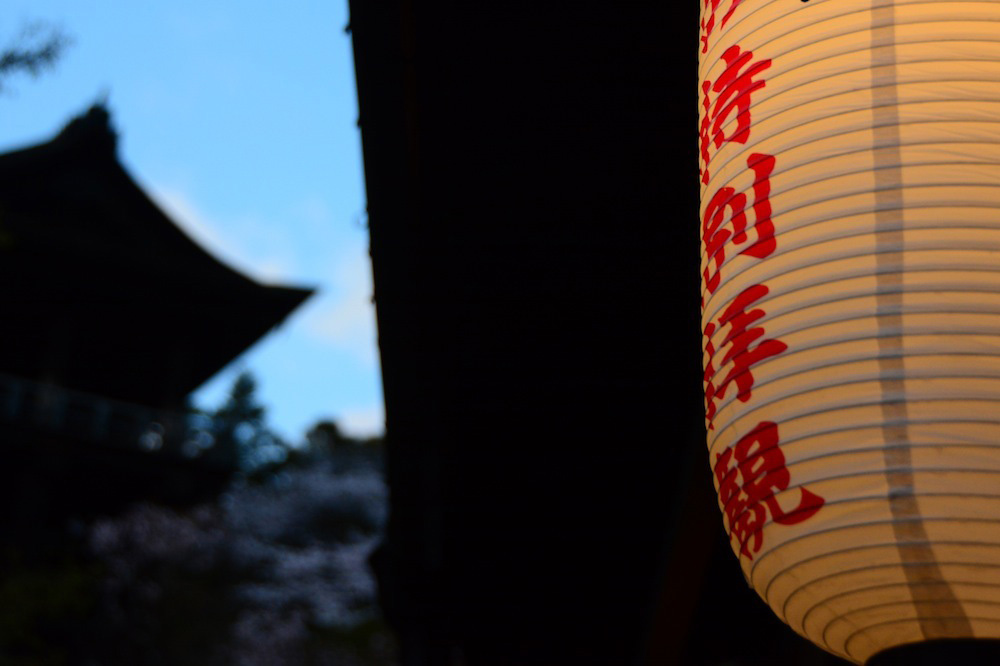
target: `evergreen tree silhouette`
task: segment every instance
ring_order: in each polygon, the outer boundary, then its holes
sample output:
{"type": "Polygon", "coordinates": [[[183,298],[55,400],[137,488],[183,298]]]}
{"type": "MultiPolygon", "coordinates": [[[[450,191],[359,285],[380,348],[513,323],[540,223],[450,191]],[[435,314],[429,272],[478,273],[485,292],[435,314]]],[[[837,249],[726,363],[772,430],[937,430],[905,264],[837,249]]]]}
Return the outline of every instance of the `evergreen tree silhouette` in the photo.
{"type": "Polygon", "coordinates": [[[251,373],[244,371],[235,380],[228,397],[221,407],[210,414],[212,421],[211,429],[214,440],[214,455],[231,466],[246,469],[254,466],[254,452],[273,437],[265,426],[265,409],[257,400],[257,383],[251,373]]]}

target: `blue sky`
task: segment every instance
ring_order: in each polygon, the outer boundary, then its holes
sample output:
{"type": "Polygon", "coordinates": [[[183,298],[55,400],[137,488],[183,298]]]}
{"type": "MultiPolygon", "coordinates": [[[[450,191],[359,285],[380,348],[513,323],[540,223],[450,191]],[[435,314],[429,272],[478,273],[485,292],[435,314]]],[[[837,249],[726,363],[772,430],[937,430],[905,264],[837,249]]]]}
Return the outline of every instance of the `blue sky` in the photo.
{"type": "Polygon", "coordinates": [[[105,95],[120,137],[119,158],[133,177],[189,234],[219,258],[259,281],[317,286],[320,292],[280,327],[194,394],[197,403],[211,407],[220,402],[236,373],[245,368],[255,373],[274,428],[290,440],[299,440],[306,428],[321,418],[335,418],[348,433],[380,433],[384,422],[374,322],[356,100],[346,0],[185,0],[126,2],[119,0],[5,0],[0,25],[0,46],[10,44],[28,23],[40,20],[61,27],[74,41],[55,68],[34,79],[18,76],[0,96],[0,151],[48,139],[71,118],[105,95]]]}

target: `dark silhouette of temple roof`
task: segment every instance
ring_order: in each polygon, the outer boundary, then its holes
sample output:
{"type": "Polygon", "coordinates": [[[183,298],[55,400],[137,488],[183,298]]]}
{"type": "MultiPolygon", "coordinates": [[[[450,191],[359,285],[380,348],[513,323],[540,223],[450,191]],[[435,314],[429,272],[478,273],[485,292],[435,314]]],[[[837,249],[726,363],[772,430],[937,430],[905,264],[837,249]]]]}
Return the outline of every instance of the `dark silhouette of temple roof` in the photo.
{"type": "Polygon", "coordinates": [[[206,453],[188,449],[188,416],[183,409],[186,396],[279,323],[312,293],[310,289],[261,285],[215,259],[183,233],[134,182],[116,158],[117,137],[105,107],[96,106],[73,120],[50,141],[0,155],[0,428],[0,504],[18,508],[0,519],[0,543],[37,541],[47,525],[59,525],[71,516],[85,517],[118,510],[139,499],[178,504],[196,503],[223,489],[235,467],[235,461],[210,448],[206,453]]]}
{"type": "Polygon", "coordinates": [[[0,373],[147,406],[178,406],[183,398],[279,323],[312,293],[310,289],[262,285],[220,262],[187,237],[129,176],[116,156],[117,137],[105,108],[98,105],[76,118],[49,142],[0,155],[0,284],[0,305],[4,314],[0,326],[0,373]]]}

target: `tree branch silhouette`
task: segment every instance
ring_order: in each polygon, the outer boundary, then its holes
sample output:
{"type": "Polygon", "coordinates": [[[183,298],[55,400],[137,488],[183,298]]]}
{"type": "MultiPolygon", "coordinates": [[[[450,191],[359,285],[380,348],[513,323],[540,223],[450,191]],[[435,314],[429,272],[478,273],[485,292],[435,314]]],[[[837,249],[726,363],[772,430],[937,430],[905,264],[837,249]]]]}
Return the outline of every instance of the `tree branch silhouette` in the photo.
{"type": "Polygon", "coordinates": [[[0,50],[0,93],[8,88],[8,79],[18,73],[26,73],[36,78],[41,72],[54,66],[71,42],[70,38],[62,31],[49,25],[38,23],[30,26],[23,31],[20,37],[16,38],[13,43],[0,50]]]}

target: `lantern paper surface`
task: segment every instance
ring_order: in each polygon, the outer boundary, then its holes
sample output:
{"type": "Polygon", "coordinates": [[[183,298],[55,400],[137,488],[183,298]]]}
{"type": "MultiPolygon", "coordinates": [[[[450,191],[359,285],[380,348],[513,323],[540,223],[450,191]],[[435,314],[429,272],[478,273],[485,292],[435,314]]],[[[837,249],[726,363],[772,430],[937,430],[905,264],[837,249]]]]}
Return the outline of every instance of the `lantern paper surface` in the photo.
{"type": "Polygon", "coordinates": [[[749,582],[785,623],[820,646],[859,664],[894,645],[941,638],[1000,638],[1000,1],[874,0],[703,0],[699,70],[704,354],[708,446],[726,529],[749,582]]]}

